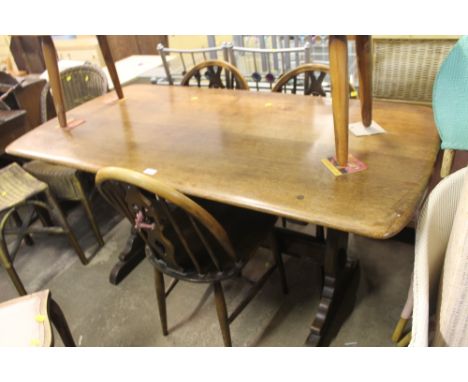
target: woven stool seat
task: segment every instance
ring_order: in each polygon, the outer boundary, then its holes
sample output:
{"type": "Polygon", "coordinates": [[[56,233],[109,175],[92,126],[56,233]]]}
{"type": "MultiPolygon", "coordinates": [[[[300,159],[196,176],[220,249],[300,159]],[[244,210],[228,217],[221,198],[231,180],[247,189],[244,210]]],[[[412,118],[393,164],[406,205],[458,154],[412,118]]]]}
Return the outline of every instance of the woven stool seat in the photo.
{"type": "Polygon", "coordinates": [[[56,197],[71,200],[81,200],[82,198],[78,176],[78,170],[64,166],[54,164],[37,160],[34,160],[23,165],[24,169],[42,181],[48,184],[49,187],[56,197]]]}
{"type": "Polygon", "coordinates": [[[11,208],[23,202],[27,199],[47,189],[47,184],[35,178],[23,169],[22,167],[15,163],[13,163],[2,169],[0,169],[0,212],[11,208]]]}
{"type": "Polygon", "coordinates": [[[37,179],[17,164],[13,163],[0,170],[0,264],[7,272],[20,295],[28,294],[13,265],[17,253],[20,249],[23,241],[28,245],[34,245],[31,234],[63,234],[67,236],[70,243],[75,250],[83,265],[89,262],[80,246],[65,217],[47,184],[37,179]],[[15,240],[10,242],[6,240],[6,235],[15,235],[15,240]],[[36,217],[42,222],[42,226],[33,224],[36,217]],[[19,209],[25,210],[25,216],[20,216],[19,209]],[[11,217],[14,227],[8,225],[11,217]]]}

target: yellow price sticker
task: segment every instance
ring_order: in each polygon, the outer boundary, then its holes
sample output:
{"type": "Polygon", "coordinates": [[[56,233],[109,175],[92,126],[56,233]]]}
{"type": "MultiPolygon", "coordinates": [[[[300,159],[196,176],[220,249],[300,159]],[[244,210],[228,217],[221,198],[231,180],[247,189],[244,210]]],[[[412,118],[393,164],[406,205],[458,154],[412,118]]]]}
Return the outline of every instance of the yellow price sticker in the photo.
{"type": "Polygon", "coordinates": [[[40,342],[39,339],[33,339],[30,341],[30,345],[33,346],[37,347],[40,346],[40,342]]]}

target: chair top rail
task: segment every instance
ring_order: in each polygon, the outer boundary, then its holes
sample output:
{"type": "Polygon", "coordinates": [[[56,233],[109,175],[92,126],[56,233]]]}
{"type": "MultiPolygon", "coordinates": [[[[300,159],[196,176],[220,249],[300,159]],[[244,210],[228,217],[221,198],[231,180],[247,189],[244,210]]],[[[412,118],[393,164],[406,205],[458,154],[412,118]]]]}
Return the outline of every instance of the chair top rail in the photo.
{"type": "Polygon", "coordinates": [[[224,46],[225,45],[223,45],[216,47],[207,48],[187,49],[174,49],[166,47],[165,48],[162,44],[158,44],[157,50],[163,50],[164,52],[173,53],[200,53],[213,52],[223,50],[224,46]]]}
{"type": "Polygon", "coordinates": [[[306,48],[310,46],[310,45],[311,44],[307,43],[305,45],[301,47],[291,48],[271,48],[267,49],[261,48],[252,48],[238,47],[234,46],[231,48],[235,51],[241,52],[262,53],[286,53],[303,52],[306,48]]]}

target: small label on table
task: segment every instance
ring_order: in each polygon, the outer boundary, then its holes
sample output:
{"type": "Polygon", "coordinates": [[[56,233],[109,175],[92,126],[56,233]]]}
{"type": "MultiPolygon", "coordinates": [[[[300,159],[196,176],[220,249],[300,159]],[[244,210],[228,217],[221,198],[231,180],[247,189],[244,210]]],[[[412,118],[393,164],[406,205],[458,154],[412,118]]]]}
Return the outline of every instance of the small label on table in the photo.
{"type": "Polygon", "coordinates": [[[103,104],[111,104],[116,103],[119,99],[118,97],[115,93],[105,98],[103,102],[105,103],[103,104]]]}
{"type": "Polygon", "coordinates": [[[151,168],[147,168],[142,172],[144,173],[151,176],[156,174],[158,171],[157,169],[151,168]]]}
{"type": "MultiPolygon", "coordinates": [[[[67,125],[62,129],[67,130],[71,130],[80,125],[86,122],[85,121],[84,119],[67,118],[67,125]]],[[[55,126],[58,128],[63,128],[59,125],[55,126]]]]}
{"type": "Polygon", "coordinates": [[[358,121],[360,122],[353,123],[349,125],[349,130],[356,136],[365,136],[385,133],[387,132],[378,124],[374,121],[372,121],[370,126],[366,127],[363,125],[362,121],[358,121]]]}
{"type": "Polygon", "coordinates": [[[366,170],[368,167],[366,164],[356,158],[351,154],[349,154],[347,166],[343,167],[339,165],[337,161],[335,156],[330,157],[321,160],[322,162],[327,168],[331,172],[336,176],[342,176],[340,175],[350,174],[366,170]]]}

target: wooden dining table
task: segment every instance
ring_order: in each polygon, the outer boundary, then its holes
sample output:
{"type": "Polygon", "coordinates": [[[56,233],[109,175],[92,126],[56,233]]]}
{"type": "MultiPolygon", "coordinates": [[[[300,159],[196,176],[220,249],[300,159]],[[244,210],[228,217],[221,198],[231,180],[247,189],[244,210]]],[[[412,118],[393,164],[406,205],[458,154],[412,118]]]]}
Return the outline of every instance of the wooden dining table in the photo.
{"type": "MultiPolygon", "coordinates": [[[[369,166],[366,171],[336,177],[320,161],[335,154],[333,114],[330,98],[324,98],[230,90],[146,85],[131,85],[125,88],[125,97],[119,100],[112,93],[92,100],[70,111],[66,117],[79,123],[72,129],[63,129],[55,118],[29,132],[8,146],[6,150],[9,154],[25,158],[40,159],[94,173],[105,166],[119,166],[151,174],[186,194],[328,228],[324,241],[310,239],[312,244],[323,249],[324,280],[320,303],[310,328],[306,343],[313,345],[319,344],[330,321],[332,308],[338,304],[341,293],[346,287],[346,277],[357,263],[346,258],[348,233],[379,239],[387,239],[399,233],[411,220],[429,180],[440,147],[431,107],[397,102],[373,101],[373,119],[385,129],[385,134],[358,137],[349,135],[349,152],[369,166]]],[[[128,263],[130,268],[143,258],[143,247],[137,236],[133,236],[129,252],[120,258],[121,267],[128,263]]],[[[361,121],[360,101],[349,100],[349,119],[351,123],[361,121]]],[[[286,230],[280,230],[285,253],[295,236],[286,230]]],[[[114,283],[121,277],[118,269],[114,274],[114,283]]]]}

